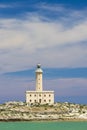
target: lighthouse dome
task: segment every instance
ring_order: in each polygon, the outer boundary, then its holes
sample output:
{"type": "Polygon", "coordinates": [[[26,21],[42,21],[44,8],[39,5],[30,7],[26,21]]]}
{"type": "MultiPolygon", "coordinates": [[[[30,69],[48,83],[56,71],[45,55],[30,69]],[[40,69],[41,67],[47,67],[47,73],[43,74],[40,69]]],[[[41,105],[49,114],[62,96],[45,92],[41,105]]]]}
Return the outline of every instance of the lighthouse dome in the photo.
{"type": "Polygon", "coordinates": [[[41,73],[43,72],[41,68],[41,64],[37,64],[37,68],[35,72],[38,73],[36,72],[41,73]]]}

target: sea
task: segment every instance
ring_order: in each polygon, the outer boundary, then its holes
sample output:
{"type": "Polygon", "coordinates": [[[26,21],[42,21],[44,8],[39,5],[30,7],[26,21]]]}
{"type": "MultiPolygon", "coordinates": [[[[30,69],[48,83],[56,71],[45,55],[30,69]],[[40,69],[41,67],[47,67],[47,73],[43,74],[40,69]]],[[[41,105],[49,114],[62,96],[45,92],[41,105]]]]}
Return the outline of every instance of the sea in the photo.
{"type": "Polygon", "coordinates": [[[0,130],[87,130],[87,122],[42,122],[38,121],[40,122],[0,122],[0,130]]]}

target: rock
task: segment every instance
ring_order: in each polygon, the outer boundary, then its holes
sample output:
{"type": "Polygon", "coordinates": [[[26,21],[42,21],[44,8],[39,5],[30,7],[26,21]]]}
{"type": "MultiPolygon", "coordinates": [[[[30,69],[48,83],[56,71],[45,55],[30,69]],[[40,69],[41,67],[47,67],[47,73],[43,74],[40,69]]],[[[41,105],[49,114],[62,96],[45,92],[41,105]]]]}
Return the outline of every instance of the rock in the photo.
{"type": "Polygon", "coordinates": [[[38,105],[31,106],[27,106],[26,103],[20,102],[14,102],[16,101],[12,102],[11,101],[9,102],[4,103],[6,104],[1,104],[0,107],[0,121],[24,121],[28,120],[26,121],[37,120],[81,120],[79,119],[83,120],[87,120],[87,105],[83,105],[68,103],[69,102],[61,103],[57,103],[53,105],[42,105],[36,106],[38,105]]]}

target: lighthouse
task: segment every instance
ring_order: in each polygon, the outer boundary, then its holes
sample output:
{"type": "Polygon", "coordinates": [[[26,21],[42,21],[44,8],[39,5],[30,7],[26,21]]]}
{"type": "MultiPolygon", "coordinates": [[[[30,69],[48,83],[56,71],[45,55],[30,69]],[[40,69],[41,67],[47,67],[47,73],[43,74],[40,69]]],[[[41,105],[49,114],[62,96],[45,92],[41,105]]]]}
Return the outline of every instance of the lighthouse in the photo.
{"type": "Polygon", "coordinates": [[[41,104],[54,104],[54,91],[43,91],[43,70],[41,68],[41,64],[37,64],[36,71],[35,70],[36,80],[36,90],[34,91],[26,91],[26,101],[27,105],[34,104],[38,104],[36,103],[41,104]]]}
{"type": "Polygon", "coordinates": [[[41,68],[41,65],[39,63],[37,66],[36,72],[35,70],[36,74],[36,91],[41,91],[39,92],[43,91],[42,80],[42,76],[43,72],[41,68]]]}

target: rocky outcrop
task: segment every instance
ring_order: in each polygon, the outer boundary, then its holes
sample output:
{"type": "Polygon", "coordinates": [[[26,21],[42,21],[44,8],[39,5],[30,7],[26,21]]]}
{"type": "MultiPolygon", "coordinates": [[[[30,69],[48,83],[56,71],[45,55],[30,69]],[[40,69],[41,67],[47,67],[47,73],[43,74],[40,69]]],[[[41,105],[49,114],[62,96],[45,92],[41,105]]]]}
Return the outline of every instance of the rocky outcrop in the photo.
{"type": "Polygon", "coordinates": [[[87,105],[82,105],[69,103],[65,102],[67,103],[56,103],[53,105],[42,105],[36,104],[38,105],[27,106],[26,103],[20,102],[8,102],[4,104],[1,104],[0,107],[0,121],[24,121],[41,120],[86,120],[87,122],[87,105]]]}

